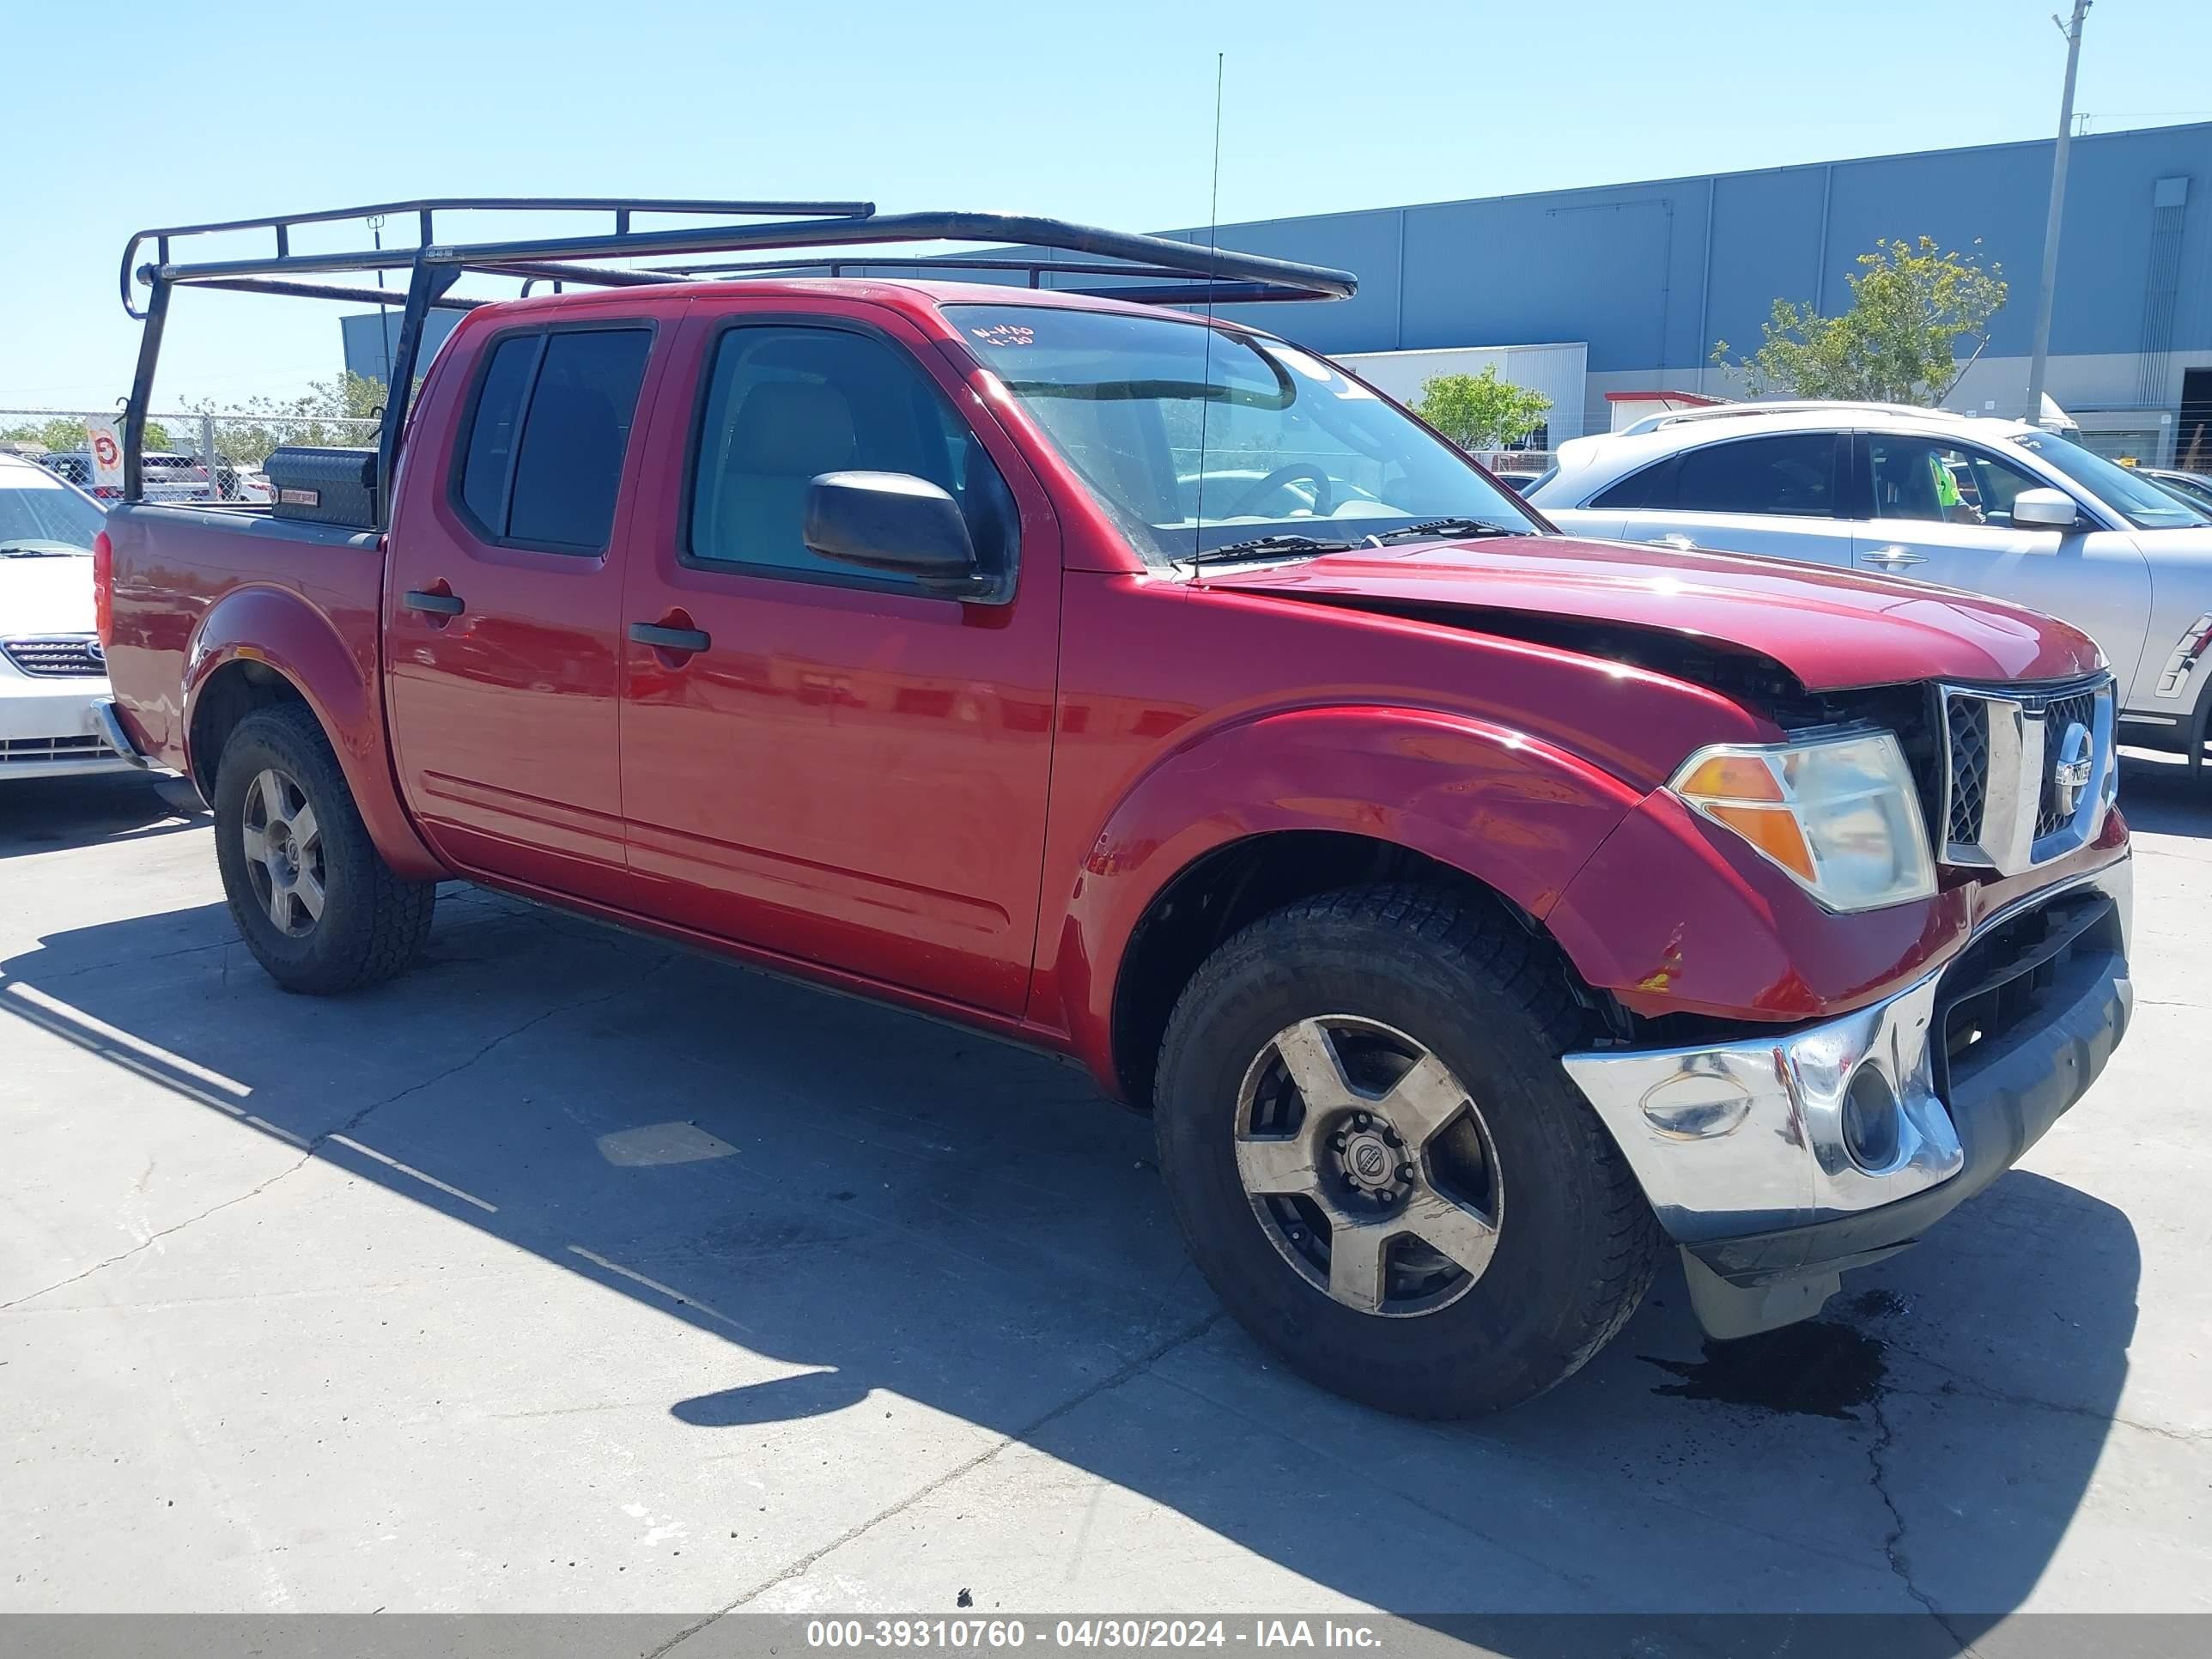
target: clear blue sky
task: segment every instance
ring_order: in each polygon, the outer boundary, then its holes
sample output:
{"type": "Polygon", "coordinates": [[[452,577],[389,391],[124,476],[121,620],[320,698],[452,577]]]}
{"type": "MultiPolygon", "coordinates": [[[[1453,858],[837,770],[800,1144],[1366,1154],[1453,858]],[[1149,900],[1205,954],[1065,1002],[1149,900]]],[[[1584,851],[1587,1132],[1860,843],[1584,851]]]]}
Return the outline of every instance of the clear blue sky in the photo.
{"type": "MultiPolygon", "coordinates": [[[[589,194],[871,198],[883,208],[1013,208],[1141,230],[1206,220],[1216,51],[1228,53],[1219,207],[1224,221],[1585,185],[2039,137],[2054,130],[2064,51],[2047,0],[1594,0],[1538,6],[1447,0],[1212,6],[1192,0],[952,0],[760,5],[750,0],[538,0],[531,5],[183,4],[22,7],[0,27],[13,157],[0,172],[0,406],[107,406],[126,389],[137,334],[116,303],[115,270],[125,236],[137,227],[428,194],[589,194]]],[[[173,310],[157,403],[294,392],[339,366],[337,307],[319,302],[187,293],[173,310]]],[[[2077,106],[2100,131],[2212,115],[2212,6],[2203,0],[2100,0],[2090,15],[2077,106]]],[[[318,245],[359,245],[357,228],[318,245]]]]}

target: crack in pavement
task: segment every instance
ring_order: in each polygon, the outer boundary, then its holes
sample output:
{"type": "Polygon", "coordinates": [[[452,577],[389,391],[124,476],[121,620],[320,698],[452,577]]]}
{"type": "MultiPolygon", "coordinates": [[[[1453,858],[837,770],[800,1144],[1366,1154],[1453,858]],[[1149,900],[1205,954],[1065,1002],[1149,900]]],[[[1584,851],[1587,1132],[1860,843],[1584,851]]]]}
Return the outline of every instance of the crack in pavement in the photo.
{"type": "Polygon", "coordinates": [[[1890,1571],[1905,1589],[1958,1645],[1960,1652],[1972,1656],[1976,1651],[1970,1642],[1953,1626],[1930,1595],[1922,1589],[1912,1577],[1909,1559],[1903,1548],[1906,1523],[1888,1486],[1887,1456],[1894,1443],[1894,1431],[1884,1407],[1885,1391],[1877,1391],[1869,1404],[1876,1431],[1868,1448],[1871,1486],[1891,1517],[1892,1528],[1881,1542],[1890,1571]]]}
{"type": "Polygon", "coordinates": [[[465,1059],[437,1073],[361,1108],[343,1123],[306,1141],[300,1159],[245,1192],[225,1200],[197,1214],[157,1231],[127,1249],[101,1260],[64,1279],[0,1304],[0,1313],[12,1310],[136,1256],[156,1243],[263,1193],[316,1160],[333,1137],[349,1134],[374,1113],[472,1067],[505,1043],[559,1015],[608,1002],[636,991],[666,963],[665,960],[629,983],[614,991],[555,1006],[492,1037],[465,1059]]]}
{"type": "Polygon", "coordinates": [[[641,1659],[661,1659],[674,1648],[781,1583],[800,1576],[818,1561],[990,1462],[1015,1443],[1028,1442],[1042,1430],[1094,1399],[1139,1377],[1176,1350],[1203,1337],[1225,1316],[1225,1310],[1218,1308],[1200,1320],[1163,1340],[1104,1378],[1079,1392],[1020,1428],[1005,1435],[991,1445],[794,1561],[641,1656],[641,1659]]]}
{"type": "Polygon", "coordinates": [[[95,1263],[61,1280],[0,1304],[0,1312],[9,1311],[138,1255],[162,1239],[206,1219],[222,1211],[259,1195],[271,1187],[295,1174],[314,1158],[311,1151],[293,1164],[242,1194],[228,1198],[191,1217],[155,1232],[132,1247],[95,1263]]]}
{"type": "MultiPolygon", "coordinates": [[[[1966,1400],[2073,1416],[2186,1444],[2212,1443],[2212,1429],[2195,1430],[2168,1427],[2128,1418],[2095,1407],[2055,1401],[1967,1384],[1929,1389],[1890,1387],[1889,1393],[1933,1401],[1966,1400]]],[[[1928,1361],[1955,1378],[1964,1375],[1928,1361]]]]}
{"type": "Polygon", "coordinates": [[[341,1124],[314,1137],[307,1145],[312,1155],[335,1136],[349,1134],[374,1114],[475,1066],[499,1048],[559,1015],[610,1002],[635,992],[668,963],[666,959],[641,973],[634,981],[607,993],[576,1000],[545,1009],[485,1042],[473,1054],[440,1072],[361,1108],[341,1124]]]}

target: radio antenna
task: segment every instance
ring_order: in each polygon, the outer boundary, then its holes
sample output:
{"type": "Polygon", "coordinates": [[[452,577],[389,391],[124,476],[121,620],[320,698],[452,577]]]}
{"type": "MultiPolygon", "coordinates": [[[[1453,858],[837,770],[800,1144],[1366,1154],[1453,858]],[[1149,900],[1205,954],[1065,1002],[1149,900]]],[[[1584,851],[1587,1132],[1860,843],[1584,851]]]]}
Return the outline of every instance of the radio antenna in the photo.
{"type": "Polygon", "coordinates": [[[1207,419],[1210,405],[1210,365],[1214,329],[1215,292],[1218,279],[1217,269],[1219,164],[1225,52],[1218,52],[1216,98],[1209,206],[1207,282],[1204,353],[1201,380],[1196,492],[1194,512],[1194,581],[1202,575],[1203,497],[1206,477],[1207,419]]]}

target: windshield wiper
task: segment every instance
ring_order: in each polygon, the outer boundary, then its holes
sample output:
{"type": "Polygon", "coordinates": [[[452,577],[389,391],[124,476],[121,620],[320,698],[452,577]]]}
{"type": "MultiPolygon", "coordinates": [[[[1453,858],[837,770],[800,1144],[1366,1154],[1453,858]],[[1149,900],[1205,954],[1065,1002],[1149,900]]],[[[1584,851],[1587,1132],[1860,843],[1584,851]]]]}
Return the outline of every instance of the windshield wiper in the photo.
{"type": "Polygon", "coordinates": [[[1438,538],[1467,538],[1482,536],[1510,536],[1525,533],[1508,526],[1467,517],[1443,517],[1372,534],[1368,539],[1378,544],[1399,541],[1438,538]]]}
{"type": "Polygon", "coordinates": [[[0,557],[27,557],[70,556],[88,554],[90,550],[56,540],[36,538],[21,538],[0,541],[0,557]]]}
{"type": "Polygon", "coordinates": [[[1201,564],[1224,558],[1232,559],[1244,556],[1350,550],[1360,544],[1346,540],[1327,540],[1297,533],[1277,533],[1222,545],[1196,556],[1196,562],[1201,564]]]}

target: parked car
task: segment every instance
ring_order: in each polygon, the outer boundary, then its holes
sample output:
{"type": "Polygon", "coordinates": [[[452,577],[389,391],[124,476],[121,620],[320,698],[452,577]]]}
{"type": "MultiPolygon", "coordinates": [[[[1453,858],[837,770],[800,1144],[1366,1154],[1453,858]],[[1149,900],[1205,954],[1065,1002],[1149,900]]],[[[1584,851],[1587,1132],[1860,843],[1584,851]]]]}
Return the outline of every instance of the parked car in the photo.
{"type": "MultiPolygon", "coordinates": [[[[2113,682],[2085,633],[2010,605],[1860,573],[1559,537],[1429,429],[1321,359],[1255,328],[1073,291],[943,283],[872,276],[584,288],[469,309],[427,372],[388,484],[366,453],[287,453],[270,514],[131,503],[112,513],[97,562],[120,718],[139,750],[186,769],[216,811],[215,854],[240,934],[280,986],[325,994],[398,974],[423,946],[440,880],[470,878],[1079,1058],[1108,1094],[1154,1114],[1165,1195],[1198,1263],[1236,1316],[1307,1376],[1389,1409],[1443,1415],[1510,1406],[1569,1376],[1620,1329],[1672,1247],[1709,1331],[1731,1337],[1811,1315],[1850,1267],[1890,1255],[1997,1176],[2090,1086],[2128,1023],[2129,836],[2114,804],[2113,682]]],[[[1345,275],[1036,220],[901,215],[879,237],[984,236],[1348,291],[1345,275]]],[[[525,245],[533,260],[608,252],[621,240],[525,245]]],[[[511,264],[516,245],[475,244],[439,259],[511,264]]]]}
{"type": "Polygon", "coordinates": [[[1735,404],[1652,417],[1615,434],[1571,441],[1530,500],[1558,526],[1577,534],[1685,544],[1911,577],[2032,606],[2075,623],[2096,638],[2117,676],[2124,739],[2203,759],[2212,704],[2212,511],[2064,438],[2024,423],[1886,404],[1735,404]]]}
{"type": "Polygon", "coordinates": [[[92,551],[105,518],[101,506],[87,494],[28,460],[0,454],[0,786],[27,779],[128,769],[137,763],[114,732],[102,647],[95,633],[92,551]]]}
{"type": "Polygon", "coordinates": [[[1543,471],[1522,469],[1492,470],[1492,476],[1524,496],[1534,484],[1545,476],[1543,471]]]}
{"type": "Polygon", "coordinates": [[[2212,477],[2201,473],[2180,470],[2139,467],[2135,470],[2139,476],[2147,477],[2191,504],[2208,512],[2212,512],[2212,477]]]}
{"type": "MultiPolygon", "coordinates": [[[[206,501],[212,500],[206,466],[194,456],[149,450],[143,454],[145,483],[143,499],[149,501],[206,501]]],[[[98,498],[110,501],[122,498],[118,486],[94,484],[94,467],[90,451],[54,452],[40,458],[40,464],[98,498]]],[[[241,500],[237,471],[228,462],[218,461],[216,483],[220,500],[241,500]]]]}

